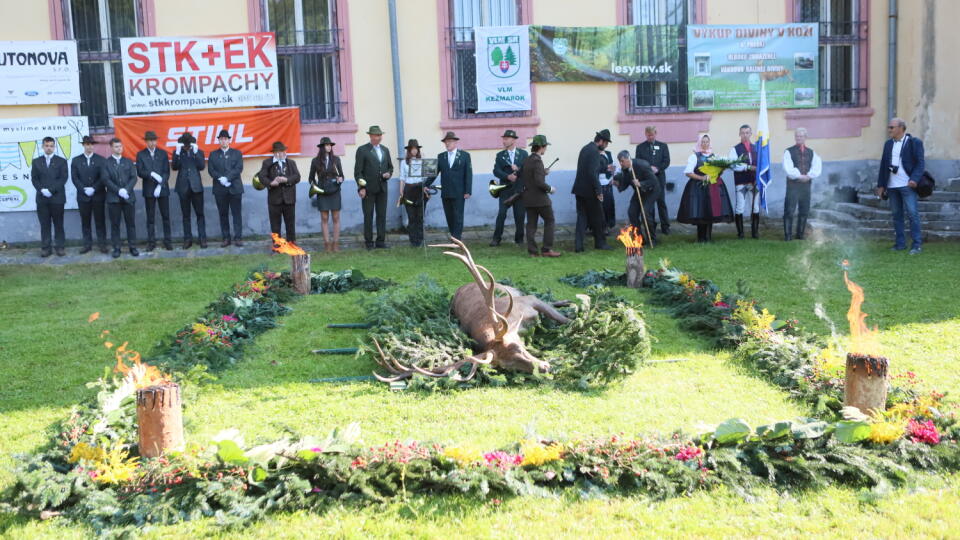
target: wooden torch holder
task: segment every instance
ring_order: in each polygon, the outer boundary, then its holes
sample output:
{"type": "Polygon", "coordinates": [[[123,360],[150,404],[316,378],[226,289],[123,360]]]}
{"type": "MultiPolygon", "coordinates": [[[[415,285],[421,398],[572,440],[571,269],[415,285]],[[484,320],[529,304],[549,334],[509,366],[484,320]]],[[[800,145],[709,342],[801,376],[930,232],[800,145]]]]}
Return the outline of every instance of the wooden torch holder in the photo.
{"type": "Polygon", "coordinates": [[[641,288],[644,274],[644,269],[643,248],[626,248],[626,285],[630,288],[641,288]]]}
{"type": "Polygon", "coordinates": [[[844,405],[858,408],[864,414],[870,414],[876,411],[882,411],[886,410],[888,359],[884,357],[878,357],[852,353],[848,353],[846,360],[845,382],[844,389],[844,405]]]}
{"type": "Polygon", "coordinates": [[[137,415],[139,430],[139,450],[141,457],[148,458],[158,457],[169,451],[179,451],[184,449],[185,445],[183,430],[181,393],[179,386],[175,383],[165,383],[165,384],[143,388],[137,391],[137,415]]]}
{"type": "Polygon", "coordinates": [[[301,255],[291,255],[291,273],[293,288],[300,294],[306,295],[310,293],[311,287],[310,254],[303,254],[301,255]]]}

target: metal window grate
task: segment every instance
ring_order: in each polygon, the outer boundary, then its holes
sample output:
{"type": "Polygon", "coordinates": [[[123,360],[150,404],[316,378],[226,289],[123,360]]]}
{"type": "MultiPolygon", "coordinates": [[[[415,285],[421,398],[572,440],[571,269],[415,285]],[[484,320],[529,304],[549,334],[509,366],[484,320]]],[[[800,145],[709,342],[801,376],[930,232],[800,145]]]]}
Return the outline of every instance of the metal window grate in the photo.
{"type": "Polygon", "coordinates": [[[337,17],[335,0],[263,0],[263,27],[275,33],[277,41],[278,74],[281,105],[300,107],[301,121],[305,123],[322,123],[343,121],[345,103],[340,98],[340,55],[342,30],[336,26],[337,17]]]}
{"type": "Polygon", "coordinates": [[[450,0],[450,12],[452,25],[447,29],[451,61],[452,90],[453,94],[448,101],[448,113],[450,118],[460,119],[469,118],[497,118],[530,116],[532,111],[519,111],[488,113],[477,113],[478,101],[476,86],[474,26],[499,26],[519,24],[522,19],[521,7],[518,0],[450,0]]]}
{"type": "Polygon", "coordinates": [[[678,46],[679,50],[678,81],[643,81],[630,84],[626,97],[626,113],[631,114],[649,114],[686,112],[688,103],[686,52],[686,27],[690,20],[694,18],[694,3],[690,0],[627,0],[628,24],[653,25],[679,25],[678,46]]]}
{"type": "Polygon", "coordinates": [[[819,22],[820,86],[820,108],[857,107],[867,106],[868,101],[868,91],[865,80],[861,78],[860,59],[861,47],[866,46],[867,23],[859,9],[859,0],[797,0],[797,22],[819,22]]]}

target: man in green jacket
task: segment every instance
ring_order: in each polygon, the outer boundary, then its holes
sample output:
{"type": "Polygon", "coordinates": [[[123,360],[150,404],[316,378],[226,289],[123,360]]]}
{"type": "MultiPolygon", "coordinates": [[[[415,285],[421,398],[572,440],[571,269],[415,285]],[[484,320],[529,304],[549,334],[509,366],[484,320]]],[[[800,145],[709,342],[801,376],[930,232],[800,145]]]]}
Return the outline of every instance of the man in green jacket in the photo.
{"type": "MultiPolygon", "coordinates": [[[[493,174],[498,179],[500,184],[510,186],[501,190],[498,195],[499,201],[499,211],[497,216],[494,234],[490,245],[495,247],[500,245],[504,227],[509,208],[505,202],[513,195],[519,192],[522,188],[519,181],[521,167],[528,154],[524,149],[516,147],[518,137],[515,131],[509,129],[504,132],[502,139],[504,149],[496,154],[493,174]]],[[[515,243],[519,245],[523,244],[525,211],[521,200],[517,200],[512,204],[515,227],[515,243]]]]}
{"type": "Polygon", "coordinates": [[[374,125],[370,127],[367,133],[370,139],[369,143],[362,145],[356,150],[354,176],[358,185],[358,193],[362,201],[362,209],[364,217],[364,236],[366,249],[379,248],[383,249],[387,248],[385,242],[388,181],[392,176],[393,170],[389,149],[381,144],[383,132],[379,126],[374,125]],[[377,236],[375,245],[373,238],[373,219],[374,211],[376,211],[377,236]]]}

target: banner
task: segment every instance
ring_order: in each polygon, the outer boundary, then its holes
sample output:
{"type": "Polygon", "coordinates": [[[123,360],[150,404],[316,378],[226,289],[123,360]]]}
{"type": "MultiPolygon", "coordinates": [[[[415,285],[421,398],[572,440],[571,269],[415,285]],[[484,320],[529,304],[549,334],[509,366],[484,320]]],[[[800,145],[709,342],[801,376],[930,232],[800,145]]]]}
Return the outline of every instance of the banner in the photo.
{"type": "Polygon", "coordinates": [[[64,104],[80,102],[79,70],[76,41],[0,41],[0,105],[64,104]]]}
{"type": "Polygon", "coordinates": [[[523,111],[531,110],[529,47],[527,26],[513,26],[491,27],[474,27],[476,51],[476,79],[478,103],[478,112],[523,111]]]}
{"type": "Polygon", "coordinates": [[[530,26],[529,37],[531,45],[531,79],[536,82],[628,81],[676,81],[678,77],[679,56],[678,41],[679,26],[674,25],[646,26],[576,27],[530,26]]]}
{"type": "Polygon", "coordinates": [[[253,33],[207,37],[154,37],[120,38],[121,45],[124,92],[127,111],[133,113],[172,110],[185,110],[273,105],[279,105],[279,83],[277,74],[276,41],[273,33],[253,33]]]}
{"type": "Polygon", "coordinates": [[[688,110],[713,110],[758,109],[761,85],[765,83],[768,108],[818,108],[819,89],[818,22],[776,25],[691,25],[687,27],[687,69],[689,98],[688,110]]]}
{"type": "MultiPolygon", "coordinates": [[[[31,169],[34,158],[42,159],[42,139],[48,136],[55,138],[55,154],[65,158],[68,162],[74,157],[83,153],[82,137],[89,134],[89,127],[86,117],[51,117],[47,118],[21,118],[0,120],[0,212],[11,211],[36,211],[36,191],[31,181],[31,169]]],[[[67,209],[77,209],[76,190],[69,177],[65,187],[67,209]]]]}
{"type": "Polygon", "coordinates": [[[295,155],[301,152],[300,113],[297,107],[237,110],[196,113],[121,116],[114,118],[115,135],[124,142],[124,155],[134,161],[137,151],[145,147],[144,138],[145,131],[154,131],[158,137],[158,146],[171,154],[179,151],[181,145],[177,141],[183,133],[189,131],[197,140],[196,145],[207,154],[220,146],[216,138],[221,130],[226,129],[232,136],[231,146],[242,152],[245,157],[272,155],[271,146],[274,141],[282,141],[288,148],[287,153],[295,155]]]}

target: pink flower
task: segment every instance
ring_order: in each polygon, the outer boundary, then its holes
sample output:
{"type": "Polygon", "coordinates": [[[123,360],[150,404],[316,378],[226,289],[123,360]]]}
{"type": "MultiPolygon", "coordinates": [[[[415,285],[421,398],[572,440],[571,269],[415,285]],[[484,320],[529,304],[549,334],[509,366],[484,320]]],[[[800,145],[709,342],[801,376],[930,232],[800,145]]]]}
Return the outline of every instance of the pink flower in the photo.
{"type": "Polygon", "coordinates": [[[924,443],[932,445],[940,443],[940,436],[931,419],[923,422],[919,422],[915,420],[910,420],[908,424],[907,429],[914,443],[924,443]]]}
{"type": "Polygon", "coordinates": [[[228,315],[224,315],[222,316],[222,320],[226,322],[238,322],[239,319],[232,314],[228,315]]]}
{"type": "Polygon", "coordinates": [[[494,466],[502,470],[505,470],[521,464],[523,459],[522,455],[517,454],[515,455],[500,451],[495,451],[484,454],[484,458],[488,466],[494,466]]]}
{"type": "Polygon", "coordinates": [[[315,453],[322,453],[323,451],[323,449],[319,447],[313,447],[315,448],[311,448],[311,451],[315,453]]]}
{"type": "Polygon", "coordinates": [[[699,447],[691,446],[681,448],[674,457],[674,459],[685,462],[694,459],[698,459],[703,455],[703,451],[699,447]]]}
{"type": "Polygon", "coordinates": [[[729,309],[730,305],[724,302],[721,301],[713,303],[714,307],[716,307],[725,309],[729,309]]]}

